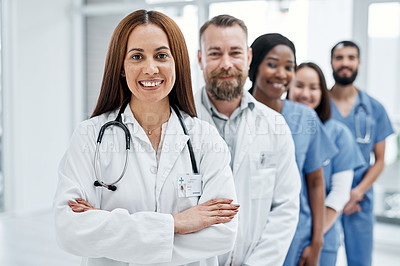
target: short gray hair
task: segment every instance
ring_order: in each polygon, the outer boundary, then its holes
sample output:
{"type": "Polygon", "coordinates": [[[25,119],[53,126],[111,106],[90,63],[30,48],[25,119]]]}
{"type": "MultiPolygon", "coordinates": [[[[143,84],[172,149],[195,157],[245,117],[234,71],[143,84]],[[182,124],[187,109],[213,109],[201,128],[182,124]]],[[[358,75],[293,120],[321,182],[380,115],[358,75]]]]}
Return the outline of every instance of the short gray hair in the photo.
{"type": "Polygon", "coordinates": [[[201,40],[202,36],[205,31],[210,25],[214,25],[218,27],[230,27],[236,25],[240,26],[242,28],[246,35],[246,42],[247,44],[248,31],[247,27],[243,21],[237,18],[230,15],[224,14],[223,15],[219,15],[212,18],[204,23],[200,29],[199,34],[200,48],[201,46],[201,40]]]}

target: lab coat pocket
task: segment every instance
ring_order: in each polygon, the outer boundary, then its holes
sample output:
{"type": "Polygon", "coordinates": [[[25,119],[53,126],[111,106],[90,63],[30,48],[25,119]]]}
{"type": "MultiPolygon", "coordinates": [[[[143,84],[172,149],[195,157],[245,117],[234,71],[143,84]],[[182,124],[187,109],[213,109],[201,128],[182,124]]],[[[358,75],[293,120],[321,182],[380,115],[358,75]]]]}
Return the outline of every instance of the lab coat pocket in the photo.
{"type": "Polygon", "coordinates": [[[251,198],[254,199],[267,199],[272,197],[273,193],[274,183],[276,172],[276,168],[267,168],[263,169],[256,169],[252,175],[251,176],[251,198]]]}
{"type": "Polygon", "coordinates": [[[257,152],[252,154],[251,159],[251,166],[250,170],[251,176],[250,175],[251,187],[251,199],[265,199],[272,198],[274,186],[276,175],[276,155],[266,152],[257,152]]]}

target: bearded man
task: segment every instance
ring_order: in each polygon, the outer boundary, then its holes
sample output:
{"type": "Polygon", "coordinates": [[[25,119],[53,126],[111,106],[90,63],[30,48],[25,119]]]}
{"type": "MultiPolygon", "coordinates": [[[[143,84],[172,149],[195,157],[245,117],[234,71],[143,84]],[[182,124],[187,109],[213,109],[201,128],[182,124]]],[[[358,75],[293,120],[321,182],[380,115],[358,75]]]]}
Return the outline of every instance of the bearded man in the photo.
{"type": "Polygon", "coordinates": [[[198,52],[198,61],[205,80],[205,86],[195,96],[196,107],[199,118],[204,120],[215,126],[228,145],[231,153],[231,163],[238,199],[240,205],[238,234],[234,249],[228,253],[219,257],[219,265],[282,265],[295,232],[298,220],[299,208],[300,177],[295,159],[294,145],[290,131],[283,116],[255,100],[248,91],[243,91],[253,53],[247,42],[247,28],[241,20],[228,15],[221,15],[213,18],[205,23],[200,30],[200,48],[198,52]]]}
{"type": "Polygon", "coordinates": [[[332,117],[346,125],[352,133],[365,159],[366,166],[355,170],[350,199],[343,209],[343,214],[341,219],[344,235],[347,262],[349,266],[356,265],[368,266],[372,264],[373,236],[373,226],[375,218],[373,212],[373,184],[384,169],[385,145],[385,139],[394,132],[387,114],[382,104],[363,91],[357,88],[354,83],[360,64],[360,50],[357,44],[351,41],[340,41],[331,50],[331,64],[335,83],[330,92],[332,117]],[[370,155],[374,153],[374,162],[370,164],[370,155]]]}

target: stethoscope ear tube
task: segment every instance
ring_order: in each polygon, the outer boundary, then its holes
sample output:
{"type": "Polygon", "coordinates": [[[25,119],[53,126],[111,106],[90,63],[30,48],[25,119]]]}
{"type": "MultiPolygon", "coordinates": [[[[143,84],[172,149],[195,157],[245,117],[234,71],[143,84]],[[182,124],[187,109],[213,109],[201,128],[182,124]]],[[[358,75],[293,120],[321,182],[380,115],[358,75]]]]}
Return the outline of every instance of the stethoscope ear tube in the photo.
{"type": "Polygon", "coordinates": [[[130,148],[130,140],[131,138],[130,133],[128,129],[122,122],[115,120],[114,121],[110,121],[103,125],[100,130],[99,133],[99,135],[97,139],[97,143],[100,144],[102,140],[105,130],[110,126],[117,126],[121,128],[124,132],[125,134],[126,146],[126,150],[129,150],[130,148]]]}
{"type": "MultiPolygon", "coordinates": [[[[196,161],[194,155],[193,148],[191,143],[190,138],[189,138],[187,143],[189,151],[192,167],[194,174],[198,174],[199,173],[197,168],[196,161]]],[[[178,108],[174,104],[173,108],[178,117],[179,121],[181,125],[185,135],[189,136],[188,131],[185,124],[184,124],[182,116],[178,108]]]]}

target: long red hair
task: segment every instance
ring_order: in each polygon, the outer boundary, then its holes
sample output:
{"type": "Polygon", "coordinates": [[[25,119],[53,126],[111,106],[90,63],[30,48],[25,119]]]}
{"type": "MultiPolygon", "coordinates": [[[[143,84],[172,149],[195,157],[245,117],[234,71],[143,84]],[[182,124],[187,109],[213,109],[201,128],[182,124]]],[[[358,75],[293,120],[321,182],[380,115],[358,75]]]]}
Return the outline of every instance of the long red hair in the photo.
{"type": "Polygon", "coordinates": [[[171,106],[175,105],[188,114],[193,117],[197,117],[193,96],[190,67],[190,62],[186,44],[183,34],[177,24],[169,17],[159,12],[155,11],[138,10],[125,17],[117,26],[114,31],[109,44],[101,88],[99,97],[95,108],[91,117],[115,110],[121,106],[123,101],[131,96],[131,92],[129,89],[125,78],[121,76],[124,60],[126,55],[128,39],[130,34],[135,27],[145,24],[154,24],[160,27],[167,35],[172,55],[175,61],[176,81],[169,95],[169,101],[171,106]]]}

